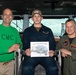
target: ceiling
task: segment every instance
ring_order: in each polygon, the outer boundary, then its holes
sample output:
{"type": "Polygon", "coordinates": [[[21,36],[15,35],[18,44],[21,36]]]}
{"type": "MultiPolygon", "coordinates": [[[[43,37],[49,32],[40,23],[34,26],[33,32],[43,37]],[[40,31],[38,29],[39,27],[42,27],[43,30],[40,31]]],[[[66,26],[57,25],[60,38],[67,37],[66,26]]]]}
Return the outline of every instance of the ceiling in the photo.
{"type": "Polygon", "coordinates": [[[31,15],[32,10],[36,9],[40,9],[42,11],[43,15],[76,15],[76,1],[74,0],[0,0],[0,16],[2,13],[3,9],[8,8],[12,9],[12,10],[15,16],[16,15],[20,15],[27,14],[31,15]]]}

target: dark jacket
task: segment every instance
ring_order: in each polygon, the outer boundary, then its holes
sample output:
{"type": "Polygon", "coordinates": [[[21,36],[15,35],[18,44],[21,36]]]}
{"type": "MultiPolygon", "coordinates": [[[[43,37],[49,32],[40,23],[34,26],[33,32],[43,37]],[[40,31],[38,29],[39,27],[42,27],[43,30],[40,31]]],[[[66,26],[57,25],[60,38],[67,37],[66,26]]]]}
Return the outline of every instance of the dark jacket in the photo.
{"type": "Polygon", "coordinates": [[[54,37],[52,32],[51,29],[50,29],[45,26],[43,24],[41,28],[38,32],[35,28],[33,24],[32,26],[25,29],[23,35],[23,49],[25,50],[29,48],[30,48],[30,42],[38,42],[45,41],[49,41],[49,50],[55,50],[55,45],[56,47],[54,37]]]}

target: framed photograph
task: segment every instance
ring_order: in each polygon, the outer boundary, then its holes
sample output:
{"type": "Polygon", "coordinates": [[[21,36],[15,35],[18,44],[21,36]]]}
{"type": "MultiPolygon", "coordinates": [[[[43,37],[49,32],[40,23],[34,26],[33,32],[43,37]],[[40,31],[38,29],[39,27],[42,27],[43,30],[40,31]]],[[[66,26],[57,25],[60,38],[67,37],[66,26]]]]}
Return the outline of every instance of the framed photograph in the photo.
{"type": "Polygon", "coordinates": [[[31,48],[30,46],[31,52],[31,57],[49,57],[49,42],[30,42],[30,44],[31,48]]]}

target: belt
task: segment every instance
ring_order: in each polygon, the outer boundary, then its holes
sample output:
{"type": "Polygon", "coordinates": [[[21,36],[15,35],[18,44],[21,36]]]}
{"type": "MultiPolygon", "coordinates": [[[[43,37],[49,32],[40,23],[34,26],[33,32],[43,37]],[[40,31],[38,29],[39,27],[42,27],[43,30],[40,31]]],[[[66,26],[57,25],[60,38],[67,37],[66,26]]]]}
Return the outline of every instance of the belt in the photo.
{"type": "Polygon", "coordinates": [[[3,65],[6,65],[10,62],[4,62],[3,65]]]}
{"type": "Polygon", "coordinates": [[[12,61],[12,60],[7,62],[3,62],[3,66],[4,64],[5,66],[12,61]]]}

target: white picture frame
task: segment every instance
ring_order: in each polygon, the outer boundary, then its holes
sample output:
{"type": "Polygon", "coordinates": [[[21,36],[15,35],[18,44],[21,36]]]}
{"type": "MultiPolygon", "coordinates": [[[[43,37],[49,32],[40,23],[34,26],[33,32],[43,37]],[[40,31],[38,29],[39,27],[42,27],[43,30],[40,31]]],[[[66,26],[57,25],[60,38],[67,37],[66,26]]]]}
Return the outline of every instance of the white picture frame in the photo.
{"type": "Polygon", "coordinates": [[[46,42],[30,42],[30,47],[31,53],[31,57],[49,57],[49,42],[48,41],[46,42]]]}

